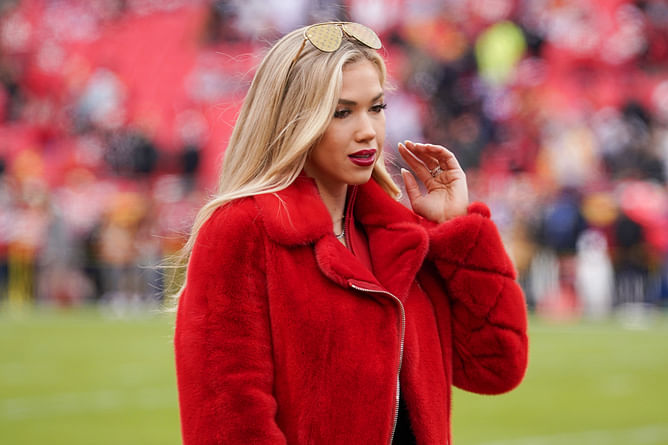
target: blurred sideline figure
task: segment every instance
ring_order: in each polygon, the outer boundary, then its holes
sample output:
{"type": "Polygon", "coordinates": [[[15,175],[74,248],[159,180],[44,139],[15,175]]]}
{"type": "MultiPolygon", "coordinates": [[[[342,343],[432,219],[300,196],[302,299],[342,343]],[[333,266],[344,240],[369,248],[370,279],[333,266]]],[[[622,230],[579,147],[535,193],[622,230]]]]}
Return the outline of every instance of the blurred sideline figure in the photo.
{"type": "Polygon", "coordinates": [[[608,249],[606,238],[599,232],[594,230],[586,230],[579,238],[577,243],[575,288],[582,302],[584,314],[590,318],[603,319],[611,312],[614,294],[614,274],[611,261],[607,253],[608,249]]]}

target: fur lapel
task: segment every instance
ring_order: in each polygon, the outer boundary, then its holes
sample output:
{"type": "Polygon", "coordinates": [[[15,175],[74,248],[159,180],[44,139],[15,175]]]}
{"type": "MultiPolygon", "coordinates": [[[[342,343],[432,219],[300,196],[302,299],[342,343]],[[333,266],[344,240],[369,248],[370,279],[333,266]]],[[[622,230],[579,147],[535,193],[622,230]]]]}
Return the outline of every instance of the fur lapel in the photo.
{"type": "Polygon", "coordinates": [[[324,236],[330,233],[332,229],[331,217],[319,194],[313,179],[300,175],[289,187],[276,193],[256,195],[255,199],[268,235],[272,239],[278,243],[288,246],[295,246],[312,244],[324,236]]]}
{"type": "Polygon", "coordinates": [[[314,180],[302,175],[289,187],[277,193],[259,195],[255,197],[268,236],[278,243],[290,247],[313,244],[319,268],[325,275],[340,286],[349,287],[354,280],[380,285],[401,299],[405,298],[412,283],[426,256],[428,249],[428,232],[419,224],[419,218],[411,211],[387,195],[373,179],[359,188],[354,204],[354,216],[363,226],[368,238],[373,268],[373,275],[335,238],[331,230],[331,220],[328,212],[320,197],[314,180]]]}
{"type": "Polygon", "coordinates": [[[372,254],[372,262],[375,275],[385,288],[401,299],[404,300],[428,252],[429,240],[427,232],[420,224],[418,216],[385,193],[376,181],[372,180],[360,187],[355,206],[355,214],[364,227],[369,241],[369,247],[372,254]]]}

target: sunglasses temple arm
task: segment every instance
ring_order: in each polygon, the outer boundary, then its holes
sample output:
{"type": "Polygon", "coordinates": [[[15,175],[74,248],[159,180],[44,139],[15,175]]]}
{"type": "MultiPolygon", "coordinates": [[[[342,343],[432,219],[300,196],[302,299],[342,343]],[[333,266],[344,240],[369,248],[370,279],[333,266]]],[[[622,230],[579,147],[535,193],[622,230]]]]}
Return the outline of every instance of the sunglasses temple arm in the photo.
{"type": "Polygon", "coordinates": [[[302,43],[296,55],[293,59],[290,65],[289,70],[290,71],[291,70],[293,66],[299,58],[304,48],[307,41],[307,38],[304,38],[302,43]]]}

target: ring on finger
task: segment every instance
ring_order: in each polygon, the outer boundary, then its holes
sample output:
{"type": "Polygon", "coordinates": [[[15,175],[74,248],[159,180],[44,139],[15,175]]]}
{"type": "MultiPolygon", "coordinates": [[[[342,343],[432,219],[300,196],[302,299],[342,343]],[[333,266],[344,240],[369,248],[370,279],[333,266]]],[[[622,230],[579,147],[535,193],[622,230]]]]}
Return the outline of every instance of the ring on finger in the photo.
{"type": "Polygon", "coordinates": [[[430,170],[429,171],[429,172],[433,178],[437,177],[441,172],[442,174],[443,170],[439,164],[438,166],[430,170]]]}

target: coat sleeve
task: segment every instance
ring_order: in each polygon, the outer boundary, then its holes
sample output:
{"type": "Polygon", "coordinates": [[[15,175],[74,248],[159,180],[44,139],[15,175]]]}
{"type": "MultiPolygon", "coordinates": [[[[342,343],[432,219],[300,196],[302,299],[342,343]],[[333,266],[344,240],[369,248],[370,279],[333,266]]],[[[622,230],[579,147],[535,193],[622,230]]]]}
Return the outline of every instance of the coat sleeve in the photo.
{"type": "Polygon", "coordinates": [[[277,404],[273,395],[273,364],[266,289],[263,235],[255,221],[254,203],[248,199],[245,206],[234,203],[217,210],[199,232],[189,263],[186,288],[179,301],[174,338],[183,445],[226,444],[284,444],[286,439],[276,423],[277,404]]]}
{"type": "Polygon", "coordinates": [[[526,305],[523,293],[516,280],[516,272],[506,252],[495,224],[491,221],[489,209],[483,204],[476,203],[469,205],[468,214],[428,228],[430,243],[428,257],[435,266],[445,285],[446,292],[450,300],[453,384],[465,390],[485,394],[497,394],[511,390],[520,383],[526,371],[528,351],[526,305]]]}

